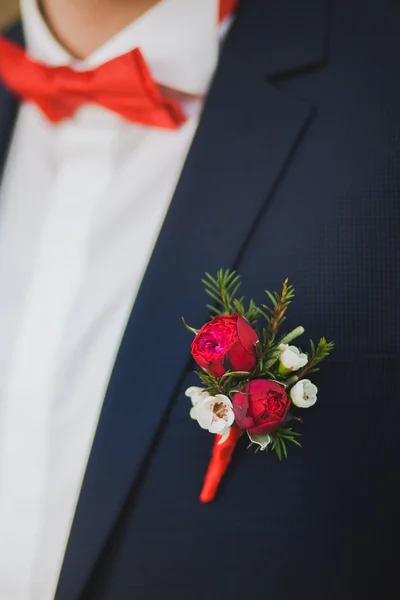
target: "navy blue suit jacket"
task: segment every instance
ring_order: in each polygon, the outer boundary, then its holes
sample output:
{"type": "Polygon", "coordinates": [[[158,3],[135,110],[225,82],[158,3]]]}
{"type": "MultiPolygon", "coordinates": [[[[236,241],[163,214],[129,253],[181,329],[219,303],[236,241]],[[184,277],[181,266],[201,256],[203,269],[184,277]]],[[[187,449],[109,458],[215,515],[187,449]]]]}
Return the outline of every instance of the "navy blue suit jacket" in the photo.
{"type": "MultiPolygon", "coordinates": [[[[334,0],[243,0],[226,42],[201,121],[128,324],[106,395],[61,574],[56,600],[155,600],[164,596],[178,600],[232,600],[248,598],[327,600],[397,599],[399,476],[400,240],[400,4],[392,0],[334,0]],[[271,454],[247,452],[240,446],[214,504],[200,506],[198,497],[213,438],[189,419],[184,389],[195,381],[189,355],[190,334],[181,325],[182,315],[196,327],[208,318],[200,279],[205,271],[213,272],[222,267],[238,267],[249,295],[262,301],[264,288],[278,289],[287,275],[298,292],[289,314],[288,327],[303,324],[309,337],[325,336],[336,341],[336,350],[318,375],[319,403],[304,414],[302,449],[292,446],[288,460],[281,463],[271,454]]],[[[4,163],[17,109],[17,100],[0,87],[0,163],[4,163]]],[[[19,26],[8,34],[22,42],[19,26]]]]}

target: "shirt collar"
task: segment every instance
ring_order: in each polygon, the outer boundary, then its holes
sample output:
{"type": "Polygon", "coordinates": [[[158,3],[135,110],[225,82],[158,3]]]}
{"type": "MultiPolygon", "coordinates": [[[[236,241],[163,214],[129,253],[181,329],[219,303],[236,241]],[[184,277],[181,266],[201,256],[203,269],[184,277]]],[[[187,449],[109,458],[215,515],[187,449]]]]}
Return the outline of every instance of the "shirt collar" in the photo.
{"type": "Polygon", "coordinates": [[[138,19],[131,23],[83,61],[76,60],[59,44],[48,28],[39,10],[36,0],[21,0],[22,14],[27,50],[32,57],[51,66],[71,66],[78,70],[82,70],[94,68],[137,47],[139,47],[156,82],[164,86],[190,94],[201,95],[205,93],[217,63],[219,50],[220,28],[218,21],[219,0],[162,0],[138,19]]]}

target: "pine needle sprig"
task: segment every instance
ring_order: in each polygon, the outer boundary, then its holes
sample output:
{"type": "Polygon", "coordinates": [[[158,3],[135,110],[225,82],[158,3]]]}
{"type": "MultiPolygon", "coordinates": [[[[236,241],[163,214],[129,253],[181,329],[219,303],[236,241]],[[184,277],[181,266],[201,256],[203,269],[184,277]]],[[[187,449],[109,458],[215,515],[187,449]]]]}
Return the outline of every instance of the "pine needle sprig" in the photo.
{"type": "Polygon", "coordinates": [[[318,344],[316,348],[312,340],[310,340],[311,354],[309,354],[310,367],[314,367],[325,358],[330,354],[334,347],[334,342],[328,342],[325,337],[321,337],[318,344]]]}
{"type": "Polygon", "coordinates": [[[334,342],[328,342],[325,337],[321,337],[318,344],[317,347],[311,339],[310,344],[311,352],[307,352],[308,360],[307,364],[300,372],[293,376],[285,382],[289,385],[291,385],[302,379],[306,375],[320,370],[316,367],[320,362],[330,354],[334,347],[334,342]]]}
{"type": "Polygon", "coordinates": [[[205,391],[209,394],[213,396],[224,393],[224,389],[219,383],[217,378],[207,372],[203,371],[196,371],[196,373],[202,383],[205,387],[205,391]]]}
{"type": "Polygon", "coordinates": [[[276,452],[277,455],[280,461],[283,457],[287,458],[288,455],[286,443],[290,442],[300,447],[302,446],[295,437],[302,435],[301,434],[292,430],[292,428],[282,428],[270,434],[271,442],[271,450],[276,452]]]}
{"type": "Polygon", "coordinates": [[[266,289],[266,293],[272,304],[272,308],[266,304],[262,304],[262,308],[266,311],[268,325],[265,329],[265,335],[266,339],[275,339],[279,329],[286,319],[285,314],[294,296],[294,287],[288,284],[288,279],[287,277],[283,284],[282,291],[280,295],[276,292],[271,293],[266,289]]]}
{"type": "Polygon", "coordinates": [[[261,309],[256,305],[253,299],[250,299],[248,308],[246,312],[245,311],[245,315],[250,324],[253,326],[257,324],[258,320],[262,313],[261,309]]]}
{"type": "Polygon", "coordinates": [[[211,312],[217,314],[231,314],[236,311],[235,302],[236,297],[241,285],[241,278],[235,271],[219,269],[215,278],[211,274],[207,273],[205,274],[205,278],[201,280],[205,287],[205,291],[211,299],[215,301],[216,305],[207,305],[211,312]]]}

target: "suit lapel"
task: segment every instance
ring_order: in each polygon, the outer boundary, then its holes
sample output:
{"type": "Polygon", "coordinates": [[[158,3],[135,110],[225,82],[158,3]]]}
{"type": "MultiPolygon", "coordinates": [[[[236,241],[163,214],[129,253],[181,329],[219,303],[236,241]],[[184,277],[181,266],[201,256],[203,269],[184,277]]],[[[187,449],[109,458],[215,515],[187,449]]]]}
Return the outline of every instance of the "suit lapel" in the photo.
{"type": "MultiPolygon", "coordinates": [[[[0,184],[2,177],[10,141],[17,113],[18,106],[18,102],[17,98],[8,92],[2,85],[0,80],[0,184]]],[[[22,26],[19,24],[6,33],[4,36],[22,45],[23,43],[22,26]]]]}
{"type": "MultiPolygon", "coordinates": [[[[263,210],[267,204],[312,116],[310,107],[283,94],[266,82],[261,40],[249,39],[254,28],[258,36],[268,36],[268,31],[260,32],[259,21],[268,22],[264,0],[245,1],[224,47],[218,70],[194,141],[128,323],[107,392],[79,500],[55,600],[77,600],[84,589],[99,555],[160,431],[164,417],[188,366],[190,338],[180,322],[183,314],[192,325],[199,326],[207,317],[200,279],[206,270],[213,272],[219,268],[235,266],[263,210]],[[253,43],[260,45],[255,55],[253,43]]],[[[321,55],[321,46],[316,36],[314,51],[310,65],[321,55]]],[[[266,70],[272,75],[278,73],[271,59],[266,70]]]]}

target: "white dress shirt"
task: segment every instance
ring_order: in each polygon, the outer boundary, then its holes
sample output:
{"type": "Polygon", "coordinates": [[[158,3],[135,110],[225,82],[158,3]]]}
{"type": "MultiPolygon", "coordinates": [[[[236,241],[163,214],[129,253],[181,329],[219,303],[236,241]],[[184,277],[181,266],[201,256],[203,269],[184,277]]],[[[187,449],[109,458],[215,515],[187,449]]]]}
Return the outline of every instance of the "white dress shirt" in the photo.
{"type": "Polygon", "coordinates": [[[139,46],[157,82],[186,93],[180,97],[189,120],[177,131],[154,129],[125,122],[116,115],[96,105],[83,106],[73,118],[56,125],[50,123],[33,104],[24,104],[19,111],[0,194],[0,600],[49,600],[53,598],[84,473],[110,375],[126,323],[197,126],[204,96],[215,68],[219,51],[218,0],[163,0],[82,62],[74,61],[50,34],[33,0],[22,0],[23,23],[29,55],[50,65],[69,65],[79,69],[91,68],[139,46]]]}

